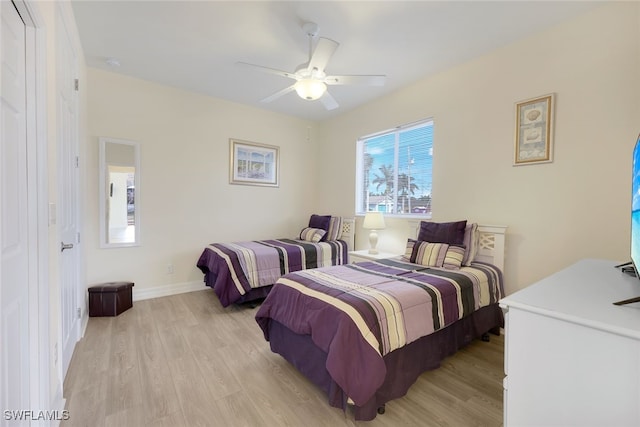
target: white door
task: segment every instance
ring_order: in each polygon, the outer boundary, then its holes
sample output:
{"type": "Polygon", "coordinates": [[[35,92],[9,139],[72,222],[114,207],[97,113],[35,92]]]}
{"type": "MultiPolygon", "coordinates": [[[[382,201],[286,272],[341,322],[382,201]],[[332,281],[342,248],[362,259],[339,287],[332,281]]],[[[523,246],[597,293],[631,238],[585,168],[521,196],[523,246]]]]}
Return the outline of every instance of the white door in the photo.
{"type": "Polygon", "coordinates": [[[61,325],[62,341],[63,379],[66,374],[75,346],[80,336],[80,311],[82,294],[79,289],[79,271],[78,211],[79,207],[78,196],[78,151],[77,130],[78,126],[77,111],[77,100],[75,86],[77,57],[67,23],[58,8],[56,31],[57,35],[56,57],[57,99],[58,108],[57,112],[58,156],[58,228],[62,245],[67,245],[68,249],[62,250],[60,257],[61,325]]]}
{"type": "MultiPolygon", "coordinates": [[[[4,409],[29,409],[30,395],[29,290],[30,280],[30,248],[34,240],[33,230],[30,226],[30,210],[28,194],[27,142],[25,43],[26,26],[10,1],[1,1],[1,72],[1,96],[0,193],[1,203],[0,218],[1,274],[0,311],[1,315],[0,332],[0,355],[1,383],[0,406],[4,409]]],[[[4,415],[1,422],[5,425],[8,421],[4,415]]]]}

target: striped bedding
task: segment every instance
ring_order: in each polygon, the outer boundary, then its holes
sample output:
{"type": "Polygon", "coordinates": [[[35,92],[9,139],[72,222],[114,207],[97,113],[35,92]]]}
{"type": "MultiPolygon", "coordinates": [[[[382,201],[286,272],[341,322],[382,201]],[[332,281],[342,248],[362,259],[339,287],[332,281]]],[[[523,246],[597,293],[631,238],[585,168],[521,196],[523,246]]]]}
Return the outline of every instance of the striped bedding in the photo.
{"type": "Polygon", "coordinates": [[[327,353],[326,369],[335,381],[357,405],[362,405],[372,397],[385,380],[386,370],[383,356],[393,351],[447,326],[483,307],[496,303],[504,295],[501,271],[495,266],[477,262],[457,270],[430,268],[406,262],[398,258],[296,272],[284,276],[278,280],[256,315],[256,319],[269,341],[269,321],[275,320],[297,334],[310,335],[315,345],[327,353]]]}
{"type": "Polygon", "coordinates": [[[205,248],[196,265],[205,275],[204,279],[207,286],[212,286],[224,307],[241,300],[253,290],[269,286],[276,282],[278,278],[288,273],[302,270],[343,264],[347,262],[348,255],[346,242],[339,240],[315,243],[291,239],[275,239],[269,240],[223,243],[212,243],[205,248]]]}

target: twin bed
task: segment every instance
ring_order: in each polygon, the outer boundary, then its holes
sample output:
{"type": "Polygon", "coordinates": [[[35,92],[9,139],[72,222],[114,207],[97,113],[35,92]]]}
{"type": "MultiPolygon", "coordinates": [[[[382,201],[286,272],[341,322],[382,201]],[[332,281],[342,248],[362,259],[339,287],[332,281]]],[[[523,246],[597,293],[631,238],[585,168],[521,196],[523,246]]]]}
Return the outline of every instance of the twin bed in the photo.
{"type": "Polygon", "coordinates": [[[424,371],[437,368],[442,360],[476,338],[488,336],[488,331],[499,335],[504,316],[497,302],[504,296],[502,275],[505,227],[477,226],[472,241],[478,251],[471,259],[459,250],[461,246],[409,240],[405,256],[375,261],[294,272],[278,279],[256,315],[256,319],[273,351],[281,355],[327,394],[330,406],[344,408],[352,404],[355,420],[371,420],[384,411],[385,403],[402,396],[424,371]]]}
{"type": "Polygon", "coordinates": [[[505,227],[473,224],[462,221],[450,223],[413,222],[418,240],[408,239],[404,256],[353,264],[348,264],[348,250],[353,248],[353,220],[341,220],[339,238],[346,237],[349,242],[341,241],[335,233],[324,246],[312,247],[303,242],[285,239],[237,244],[215,244],[207,246],[197,265],[205,274],[205,282],[215,290],[223,305],[266,297],[255,317],[273,351],[281,355],[327,394],[329,405],[345,409],[351,404],[356,420],[371,420],[384,411],[386,402],[403,396],[424,371],[437,368],[442,360],[478,337],[487,338],[489,332],[499,334],[504,321],[498,302],[504,295],[503,279],[505,227]],[[264,247],[276,252],[277,262],[258,261],[264,247]]]}
{"type": "Polygon", "coordinates": [[[204,274],[204,283],[213,289],[224,307],[234,304],[250,303],[264,299],[277,279],[287,273],[300,270],[348,263],[348,253],[354,247],[354,219],[327,215],[312,215],[308,226],[303,229],[297,238],[288,238],[226,243],[213,243],[205,247],[196,265],[204,274]]]}

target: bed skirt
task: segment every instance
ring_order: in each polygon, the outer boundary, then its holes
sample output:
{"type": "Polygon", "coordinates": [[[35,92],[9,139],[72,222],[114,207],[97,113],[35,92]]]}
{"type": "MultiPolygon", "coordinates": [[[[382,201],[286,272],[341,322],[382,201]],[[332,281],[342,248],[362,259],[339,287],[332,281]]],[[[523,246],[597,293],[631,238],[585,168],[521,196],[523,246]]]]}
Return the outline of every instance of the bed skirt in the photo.
{"type": "Polygon", "coordinates": [[[265,299],[271,289],[272,289],[273,285],[269,285],[257,288],[253,288],[249,291],[234,301],[234,304],[241,304],[258,303],[265,299]]]}
{"type": "MultiPolygon", "coordinates": [[[[497,303],[483,308],[445,328],[411,343],[384,356],[387,373],[383,384],[372,398],[362,406],[354,407],[355,420],[371,420],[376,417],[378,408],[383,406],[386,402],[404,396],[410,387],[423,372],[438,368],[444,359],[477,338],[488,332],[499,335],[504,323],[503,313],[497,303]]],[[[326,393],[330,406],[347,409],[347,397],[325,369],[327,354],[312,343],[310,335],[298,335],[273,319],[270,323],[269,332],[271,350],[279,354],[292,364],[306,377],[326,393]]]]}

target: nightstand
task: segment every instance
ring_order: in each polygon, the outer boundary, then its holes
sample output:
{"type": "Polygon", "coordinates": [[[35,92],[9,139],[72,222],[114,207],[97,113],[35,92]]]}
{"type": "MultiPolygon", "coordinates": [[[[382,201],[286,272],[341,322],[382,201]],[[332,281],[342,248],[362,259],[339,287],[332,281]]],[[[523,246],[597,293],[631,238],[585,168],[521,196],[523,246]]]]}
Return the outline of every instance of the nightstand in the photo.
{"type": "Polygon", "coordinates": [[[366,250],[350,251],[349,254],[350,263],[380,260],[380,259],[391,258],[399,256],[399,254],[390,253],[386,252],[379,252],[376,254],[370,254],[368,249],[364,249],[366,250]]]}

